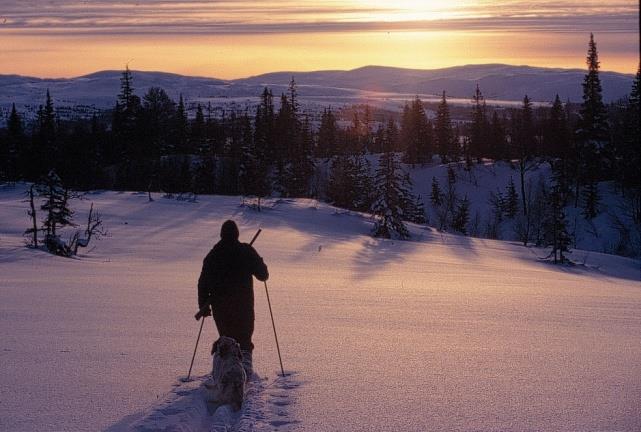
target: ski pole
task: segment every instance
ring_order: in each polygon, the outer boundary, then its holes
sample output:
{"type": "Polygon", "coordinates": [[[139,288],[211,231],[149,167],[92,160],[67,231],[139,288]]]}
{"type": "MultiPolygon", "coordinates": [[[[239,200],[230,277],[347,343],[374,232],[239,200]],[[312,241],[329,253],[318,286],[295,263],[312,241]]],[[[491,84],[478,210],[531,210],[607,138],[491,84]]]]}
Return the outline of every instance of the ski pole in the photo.
{"type": "Polygon", "coordinates": [[[281,354],[280,352],[276,329],[270,301],[267,285],[266,281],[264,281],[264,283],[269,310],[275,337],[276,346],[280,364],[282,376],[285,377],[281,354]]]}
{"type": "Polygon", "coordinates": [[[200,328],[198,334],[196,343],[192,357],[192,358],[187,378],[186,380],[189,381],[193,365],[194,362],[197,349],[201,335],[205,319],[203,318],[201,322],[200,328]]]}

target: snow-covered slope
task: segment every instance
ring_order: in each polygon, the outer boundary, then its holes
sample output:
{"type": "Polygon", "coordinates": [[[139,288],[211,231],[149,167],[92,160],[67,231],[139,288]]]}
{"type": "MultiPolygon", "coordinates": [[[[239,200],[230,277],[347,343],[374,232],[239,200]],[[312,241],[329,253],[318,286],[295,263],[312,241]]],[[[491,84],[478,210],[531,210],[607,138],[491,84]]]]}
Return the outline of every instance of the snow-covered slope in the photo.
{"type": "MultiPolygon", "coordinates": [[[[77,259],[66,259],[24,248],[22,234],[28,223],[22,187],[0,189],[0,362],[0,429],[4,431],[63,430],[163,430],[198,431],[218,428],[209,422],[230,419],[233,430],[271,431],[606,430],[632,431],[641,429],[641,275],[638,261],[590,252],[584,266],[558,267],[537,259],[545,252],[507,242],[473,239],[412,226],[413,241],[402,242],[374,239],[368,235],[372,222],[364,215],[347,213],[310,200],[270,201],[262,213],[241,206],[237,197],[199,197],[197,204],[156,198],[150,203],[145,194],[100,192],[75,205],[79,223],[93,200],[112,235],[96,243],[94,251],[77,259]],[[177,379],[186,375],[198,328],[194,318],[196,299],[195,286],[203,257],[215,241],[222,221],[233,217],[240,225],[242,238],[248,241],[259,226],[264,230],[255,245],[270,267],[269,287],[285,368],[294,375],[277,381],[278,360],[262,285],[256,285],[255,368],[262,379],[239,414],[206,415],[196,382],[181,385],[177,379]]],[[[194,367],[197,377],[207,373],[211,365],[207,347],[216,336],[208,320],[194,367]]],[[[575,251],[573,257],[582,262],[583,252],[575,251]]]]}
{"type": "MultiPolygon", "coordinates": [[[[508,184],[511,178],[515,185],[521,206],[520,174],[516,163],[487,160],[480,164],[474,164],[468,171],[463,163],[442,164],[437,162],[416,167],[406,166],[412,180],[414,194],[420,195],[424,203],[431,225],[439,227],[436,209],[430,202],[432,178],[436,178],[443,193],[447,186],[447,171],[448,165],[453,167],[456,174],[456,193],[459,199],[468,198],[470,206],[470,221],[467,227],[467,232],[474,237],[488,237],[488,225],[493,225],[495,219],[490,201],[491,194],[506,196],[508,184]]],[[[627,214],[623,198],[612,182],[601,182],[599,186],[599,213],[593,220],[586,220],[582,213],[582,200],[569,202],[565,210],[568,227],[568,232],[573,236],[571,247],[590,251],[621,254],[635,250],[640,241],[638,230],[631,229],[624,234],[615,228],[619,221],[633,228],[633,222],[627,214]]],[[[551,177],[549,162],[541,162],[530,166],[525,174],[526,195],[535,196],[538,185],[542,181],[549,190],[551,177]]],[[[515,219],[504,218],[500,223],[496,224],[496,238],[517,241],[518,237],[514,229],[515,219]]],[[[371,162],[375,164],[377,159],[370,157],[371,162]]]]}
{"type": "MultiPolygon", "coordinates": [[[[346,71],[278,72],[238,80],[224,81],[213,78],[192,77],[160,72],[133,71],[136,94],[142,95],[152,86],[163,87],[176,101],[181,93],[187,101],[201,102],[223,107],[234,101],[243,104],[248,100],[255,101],[265,85],[269,87],[278,95],[286,90],[291,78],[295,77],[302,103],[314,103],[324,106],[366,102],[377,105],[394,99],[391,109],[402,107],[402,100],[407,100],[418,94],[428,98],[445,90],[454,104],[458,98],[468,102],[478,82],[487,99],[501,102],[520,101],[526,93],[532,101],[550,102],[558,92],[562,100],[580,101],[584,71],[491,64],[493,65],[471,65],[442,69],[420,70],[373,66],[346,71]]],[[[121,71],[103,71],[80,77],[65,79],[47,79],[0,74],[0,107],[6,112],[12,103],[16,103],[20,110],[33,114],[44,101],[46,90],[50,90],[57,107],[64,113],[75,105],[81,105],[76,111],[77,116],[94,109],[112,108],[119,90],[121,71]]],[[[605,101],[617,100],[630,92],[633,76],[613,72],[600,72],[605,101]]]]}

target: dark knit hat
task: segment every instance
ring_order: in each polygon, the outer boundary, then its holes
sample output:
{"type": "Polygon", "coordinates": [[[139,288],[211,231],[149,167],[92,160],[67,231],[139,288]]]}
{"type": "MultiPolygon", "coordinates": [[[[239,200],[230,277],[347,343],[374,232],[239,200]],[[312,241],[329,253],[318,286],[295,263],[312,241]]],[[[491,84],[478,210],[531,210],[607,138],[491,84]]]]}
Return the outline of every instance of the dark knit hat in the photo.
{"type": "Polygon", "coordinates": [[[228,220],[223,223],[220,234],[221,239],[226,240],[237,240],[239,237],[239,232],[238,228],[236,224],[233,220],[228,220]]]}

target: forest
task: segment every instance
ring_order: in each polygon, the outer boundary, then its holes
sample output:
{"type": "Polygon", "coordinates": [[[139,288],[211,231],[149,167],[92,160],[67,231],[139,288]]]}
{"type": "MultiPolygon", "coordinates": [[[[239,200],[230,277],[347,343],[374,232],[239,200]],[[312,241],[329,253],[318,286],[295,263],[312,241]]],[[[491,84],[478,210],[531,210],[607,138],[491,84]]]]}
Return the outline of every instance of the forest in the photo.
{"type": "MultiPolygon", "coordinates": [[[[564,207],[577,206],[588,221],[600,212],[598,184],[608,181],[629,204],[628,210],[634,223],[641,224],[641,187],[639,138],[640,74],[638,70],[628,97],[609,104],[603,102],[596,43],[590,38],[581,104],[561,101],[558,96],[546,106],[534,106],[526,94],[519,108],[498,109],[487,105],[481,87],[472,95],[469,120],[453,122],[445,91],[434,115],[429,117],[425,106],[418,96],[406,104],[401,115],[375,119],[369,106],[354,108],[349,124],[339,121],[331,107],[325,108],[317,122],[300,106],[294,77],[286,93],[276,96],[266,87],[256,109],[211,116],[211,107],[198,105],[194,115],[188,115],[182,95],[177,103],[162,88],[152,87],[141,98],[135,94],[135,75],[127,68],[122,73],[120,90],[113,110],[87,120],[60,120],[49,92],[34,122],[24,122],[14,103],[5,128],[0,129],[0,181],[42,182],[53,170],[66,188],[74,190],[107,189],[175,193],[318,198],[347,209],[370,212],[378,217],[374,235],[408,237],[403,221],[425,223],[424,203],[411,193],[411,184],[406,168],[434,163],[455,163],[468,168],[485,161],[507,161],[516,167],[520,177],[496,206],[526,216],[532,203],[527,201],[525,174],[535,166],[546,162],[553,168],[545,203],[550,215],[553,247],[564,237],[564,207]]],[[[462,233],[469,216],[461,199],[444,211],[446,220],[438,222],[441,229],[453,228],[462,233]]],[[[431,205],[441,206],[447,191],[437,182],[432,187],[431,205]]]]}

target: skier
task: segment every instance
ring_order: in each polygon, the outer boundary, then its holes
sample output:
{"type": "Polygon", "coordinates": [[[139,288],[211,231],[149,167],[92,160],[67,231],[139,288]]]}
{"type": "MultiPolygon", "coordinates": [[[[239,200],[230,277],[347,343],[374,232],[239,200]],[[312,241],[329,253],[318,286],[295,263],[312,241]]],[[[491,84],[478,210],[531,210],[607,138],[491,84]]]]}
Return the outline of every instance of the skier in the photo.
{"type": "Polygon", "coordinates": [[[252,353],[254,346],[251,339],[254,331],[254,309],[253,276],[262,281],[266,281],[269,276],[267,267],[262,259],[251,245],[239,242],[239,231],[235,221],[227,220],[222,226],[220,234],[221,239],[205,257],[201,274],[198,283],[198,297],[199,309],[203,308],[209,299],[214,319],[219,335],[232,337],[239,343],[243,356],[243,364],[249,378],[252,373],[252,353]]]}

